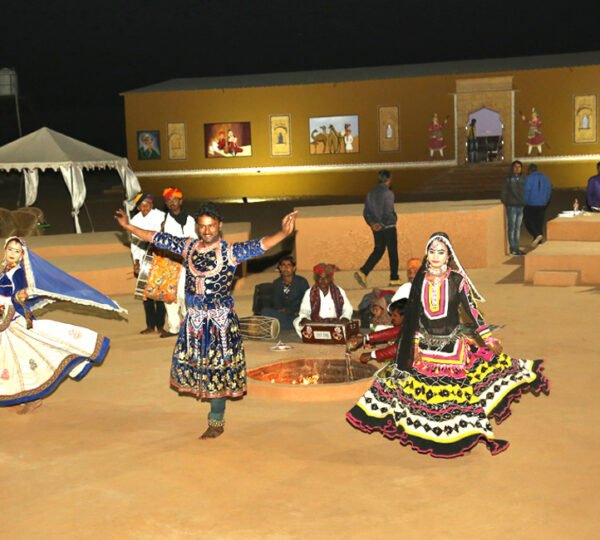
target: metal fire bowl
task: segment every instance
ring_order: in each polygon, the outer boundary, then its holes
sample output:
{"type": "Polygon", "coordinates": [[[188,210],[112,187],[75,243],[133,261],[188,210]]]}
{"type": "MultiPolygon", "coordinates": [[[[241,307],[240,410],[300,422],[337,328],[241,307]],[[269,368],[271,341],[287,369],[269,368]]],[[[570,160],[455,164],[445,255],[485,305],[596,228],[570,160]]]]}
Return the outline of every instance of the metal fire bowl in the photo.
{"type": "Polygon", "coordinates": [[[357,399],[370,387],[372,377],[378,369],[376,366],[362,364],[356,361],[352,361],[351,366],[354,379],[348,380],[346,363],[345,359],[318,359],[302,358],[284,360],[248,370],[249,395],[253,396],[293,401],[328,401],[352,399],[357,399]],[[309,384],[297,382],[303,378],[314,380],[315,374],[319,375],[318,382],[309,384]]]}

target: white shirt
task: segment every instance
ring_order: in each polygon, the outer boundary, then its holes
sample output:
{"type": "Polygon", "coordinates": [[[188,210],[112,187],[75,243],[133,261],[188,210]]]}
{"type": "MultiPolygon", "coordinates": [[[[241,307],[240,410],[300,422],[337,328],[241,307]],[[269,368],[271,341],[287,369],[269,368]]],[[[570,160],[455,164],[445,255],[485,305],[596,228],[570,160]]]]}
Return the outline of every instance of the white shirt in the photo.
{"type": "Polygon", "coordinates": [[[390,305],[396,301],[404,298],[408,299],[410,292],[412,284],[410,281],[401,285],[392,297],[390,301],[390,305]]]}
{"type": "Polygon", "coordinates": [[[196,231],[196,225],[195,221],[193,217],[188,215],[185,225],[183,227],[169,214],[168,214],[165,222],[164,231],[165,232],[174,236],[179,237],[191,237],[197,239],[198,237],[196,231]]]}
{"type": "MultiPolygon", "coordinates": [[[[130,221],[131,224],[139,228],[150,231],[159,231],[163,222],[166,214],[160,210],[154,208],[144,217],[140,211],[132,217],[130,221]]],[[[130,246],[133,260],[136,261],[141,261],[148,247],[148,242],[147,242],[132,234],[130,246]]]]}
{"type": "MultiPolygon", "coordinates": [[[[336,319],[338,318],[332,296],[329,291],[325,296],[321,290],[319,290],[320,300],[320,306],[319,317],[336,319]]],[[[305,293],[300,306],[298,319],[301,320],[304,318],[311,320],[310,287],[305,293]]],[[[344,290],[340,287],[338,287],[344,301],[340,318],[352,319],[353,308],[344,290]]]]}

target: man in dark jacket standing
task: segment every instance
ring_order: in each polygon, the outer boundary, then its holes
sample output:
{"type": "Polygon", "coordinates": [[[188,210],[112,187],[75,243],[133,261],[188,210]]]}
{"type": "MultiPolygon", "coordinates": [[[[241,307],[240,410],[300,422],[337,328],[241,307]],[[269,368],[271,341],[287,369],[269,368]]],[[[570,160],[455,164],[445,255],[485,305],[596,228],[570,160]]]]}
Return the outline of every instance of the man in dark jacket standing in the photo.
{"type": "Polygon", "coordinates": [[[367,284],[367,276],[379,261],[387,248],[389,257],[390,275],[389,285],[400,285],[398,273],[398,261],[397,232],[396,228],[397,218],[394,208],[394,194],[390,189],[392,182],[391,173],[387,170],[380,170],[378,175],[379,184],[368,192],[364,206],[363,215],[367,223],[373,232],[375,248],[359,271],[354,273],[355,280],[364,288],[367,284]]]}
{"type": "Polygon", "coordinates": [[[523,218],[524,194],[525,179],[522,173],[522,163],[516,159],[511,165],[511,174],[506,178],[502,188],[501,200],[505,207],[506,211],[508,226],[508,238],[510,249],[510,255],[524,256],[524,252],[520,250],[520,231],[523,218]]]}
{"type": "Polygon", "coordinates": [[[552,188],[550,181],[547,176],[538,171],[538,166],[531,163],[528,167],[528,175],[525,180],[524,195],[525,199],[524,216],[525,227],[531,235],[533,239],[531,246],[535,247],[543,241],[543,236],[545,221],[545,212],[551,196],[552,188]]]}

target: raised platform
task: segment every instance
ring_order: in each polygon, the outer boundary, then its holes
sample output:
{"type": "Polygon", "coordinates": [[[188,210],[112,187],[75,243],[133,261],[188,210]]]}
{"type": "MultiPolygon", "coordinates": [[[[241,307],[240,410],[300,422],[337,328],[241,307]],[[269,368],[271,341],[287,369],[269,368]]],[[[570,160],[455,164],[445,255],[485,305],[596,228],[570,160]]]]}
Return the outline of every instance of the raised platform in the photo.
{"type": "MultiPolygon", "coordinates": [[[[398,217],[398,247],[401,269],[409,257],[423,257],[425,243],[433,232],[442,231],[448,233],[465,267],[472,268],[484,268],[498,263],[503,259],[505,250],[505,228],[504,207],[496,200],[476,201],[449,201],[395,204],[398,217]]],[[[363,264],[373,248],[373,236],[362,215],[363,204],[298,207],[296,252],[299,270],[311,270],[314,265],[323,261],[334,263],[342,270],[356,270],[363,264]]],[[[389,269],[387,253],[376,266],[377,270],[389,269]]]]}
{"type": "MultiPolygon", "coordinates": [[[[133,273],[131,254],[126,233],[117,231],[91,233],[38,236],[25,239],[29,248],[37,254],[59,268],[109,296],[116,296],[122,294],[133,294],[136,280],[133,273]]],[[[223,236],[229,243],[249,240],[251,224],[247,222],[224,223],[223,236]]],[[[245,265],[241,266],[241,274],[245,275],[245,265]]]]}
{"type": "Polygon", "coordinates": [[[600,284],[600,242],[570,241],[548,241],[524,257],[525,282],[536,284],[564,286],[576,284],[589,285],[600,284]],[[564,275],[549,275],[543,276],[538,273],[547,271],[560,272],[579,272],[579,279],[576,283],[572,282],[573,276],[568,278],[564,275]]]}
{"type": "Polygon", "coordinates": [[[547,241],[524,257],[525,282],[543,286],[559,286],[564,287],[578,285],[591,285],[600,284],[600,214],[594,213],[587,213],[572,217],[557,217],[547,222],[547,241]]]}
{"type": "Polygon", "coordinates": [[[565,241],[581,241],[600,242],[600,213],[588,213],[573,217],[558,217],[547,222],[547,236],[548,240],[565,241]]]}

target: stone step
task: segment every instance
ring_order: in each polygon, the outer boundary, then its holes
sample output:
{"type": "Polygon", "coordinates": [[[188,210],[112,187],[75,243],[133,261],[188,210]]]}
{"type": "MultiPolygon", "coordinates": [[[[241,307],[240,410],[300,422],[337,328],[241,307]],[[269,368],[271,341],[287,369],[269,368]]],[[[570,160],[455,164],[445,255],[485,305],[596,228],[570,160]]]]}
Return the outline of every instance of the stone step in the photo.
{"type": "Polygon", "coordinates": [[[122,184],[116,184],[112,186],[103,190],[102,192],[104,195],[123,194],[125,193],[124,188],[122,184]]]}
{"type": "Polygon", "coordinates": [[[533,281],[533,285],[540,286],[558,286],[563,287],[574,286],[578,284],[580,279],[580,271],[575,271],[543,270],[539,270],[534,273],[533,281]]]}
{"type": "Polygon", "coordinates": [[[524,258],[524,282],[533,283],[535,274],[540,271],[573,271],[579,273],[578,283],[584,285],[600,285],[600,242],[572,241],[547,241],[529,253],[524,258]]]}
{"type": "Polygon", "coordinates": [[[586,213],[573,217],[558,217],[548,222],[547,227],[547,236],[549,240],[566,241],[579,241],[600,242],[600,213],[586,213]]]}
{"type": "Polygon", "coordinates": [[[492,194],[498,196],[501,189],[503,180],[506,175],[506,165],[492,165],[490,166],[471,166],[454,168],[444,171],[418,186],[414,190],[415,193],[419,193],[436,194],[444,192],[449,193],[469,193],[481,195],[484,194],[492,194]]]}

